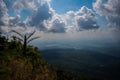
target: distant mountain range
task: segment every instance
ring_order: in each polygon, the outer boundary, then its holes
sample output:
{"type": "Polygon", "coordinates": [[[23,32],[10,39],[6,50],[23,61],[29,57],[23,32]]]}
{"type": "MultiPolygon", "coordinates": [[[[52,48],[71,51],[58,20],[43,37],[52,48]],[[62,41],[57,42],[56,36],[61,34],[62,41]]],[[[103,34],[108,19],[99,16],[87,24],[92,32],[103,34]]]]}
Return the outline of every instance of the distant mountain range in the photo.
{"type": "Polygon", "coordinates": [[[99,80],[120,80],[119,75],[120,77],[119,71],[120,73],[120,56],[119,49],[115,48],[111,48],[113,47],[106,49],[107,48],[102,48],[98,50],[97,49],[93,50],[91,49],[87,50],[83,49],[52,49],[42,50],[41,52],[43,57],[47,62],[49,65],[54,66],[58,69],[60,70],[69,71],[79,75],[84,75],[96,77],[99,80]],[[102,51],[99,51],[100,50],[102,51]]]}

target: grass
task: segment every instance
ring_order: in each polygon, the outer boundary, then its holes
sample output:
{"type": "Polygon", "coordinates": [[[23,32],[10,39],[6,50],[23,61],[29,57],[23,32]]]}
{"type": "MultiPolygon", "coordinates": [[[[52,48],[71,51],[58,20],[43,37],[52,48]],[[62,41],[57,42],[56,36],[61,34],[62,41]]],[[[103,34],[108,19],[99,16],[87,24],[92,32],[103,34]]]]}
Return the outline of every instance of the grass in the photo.
{"type": "Polygon", "coordinates": [[[19,42],[20,43],[12,41],[10,42],[4,42],[4,46],[3,44],[1,51],[0,52],[0,80],[56,80],[56,73],[50,69],[46,62],[43,60],[40,54],[40,53],[36,47],[31,46],[27,46],[26,53],[26,55],[23,55],[23,51],[22,49],[23,45],[19,42]]]}

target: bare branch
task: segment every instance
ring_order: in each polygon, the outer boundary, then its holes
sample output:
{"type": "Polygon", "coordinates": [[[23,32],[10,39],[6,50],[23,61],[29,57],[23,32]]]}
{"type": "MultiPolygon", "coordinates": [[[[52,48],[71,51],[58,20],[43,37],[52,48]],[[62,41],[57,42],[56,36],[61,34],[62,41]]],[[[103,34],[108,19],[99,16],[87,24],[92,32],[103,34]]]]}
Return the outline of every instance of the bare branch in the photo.
{"type": "Polygon", "coordinates": [[[36,31],[34,31],[27,36],[27,34],[23,35],[18,32],[14,30],[10,31],[13,32],[19,35],[21,37],[16,37],[16,39],[21,40],[19,41],[23,42],[23,54],[26,55],[27,50],[26,52],[27,46],[27,44],[33,40],[40,38],[41,37],[35,37],[31,38],[31,36],[33,36],[36,31]]]}
{"type": "Polygon", "coordinates": [[[19,35],[19,36],[23,38],[23,35],[18,32],[14,30],[10,31],[13,32],[19,35]]]}
{"type": "Polygon", "coordinates": [[[41,38],[39,37],[34,37],[29,40],[26,42],[28,43],[36,39],[41,38]]]}
{"type": "Polygon", "coordinates": [[[19,40],[19,41],[23,41],[24,40],[18,37],[15,38],[19,40]]]}
{"type": "Polygon", "coordinates": [[[35,34],[33,33],[37,32],[35,30],[31,33],[30,34],[27,38],[28,39],[33,35],[35,34]]]}

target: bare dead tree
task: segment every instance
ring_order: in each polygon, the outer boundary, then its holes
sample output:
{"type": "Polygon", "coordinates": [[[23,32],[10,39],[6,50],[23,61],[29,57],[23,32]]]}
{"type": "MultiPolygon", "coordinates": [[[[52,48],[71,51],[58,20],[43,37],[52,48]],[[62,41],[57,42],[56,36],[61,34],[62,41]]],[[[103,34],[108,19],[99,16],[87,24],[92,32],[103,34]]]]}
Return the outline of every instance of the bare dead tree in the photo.
{"type": "Polygon", "coordinates": [[[31,33],[22,35],[22,34],[14,30],[10,31],[13,32],[17,34],[18,35],[20,36],[16,36],[16,40],[17,39],[23,43],[23,54],[26,55],[26,52],[27,44],[32,41],[41,37],[33,37],[32,39],[32,37],[35,33],[36,31],[35,30],[31,33]]]}

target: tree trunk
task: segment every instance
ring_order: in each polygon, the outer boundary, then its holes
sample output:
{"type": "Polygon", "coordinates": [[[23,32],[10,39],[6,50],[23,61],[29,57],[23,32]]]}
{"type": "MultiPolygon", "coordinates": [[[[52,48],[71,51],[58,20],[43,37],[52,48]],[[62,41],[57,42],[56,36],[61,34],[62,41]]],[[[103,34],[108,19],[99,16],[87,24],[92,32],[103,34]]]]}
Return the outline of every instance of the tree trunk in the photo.
{"type": "Polygon", "coordinates": [[[26,57],[26,53],[27,43],[27,39],[25,34],[24,39],[24,44],[23,49],[23,53],[26,57]]]}

